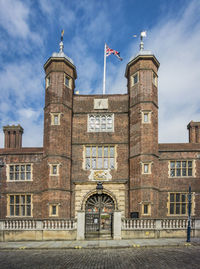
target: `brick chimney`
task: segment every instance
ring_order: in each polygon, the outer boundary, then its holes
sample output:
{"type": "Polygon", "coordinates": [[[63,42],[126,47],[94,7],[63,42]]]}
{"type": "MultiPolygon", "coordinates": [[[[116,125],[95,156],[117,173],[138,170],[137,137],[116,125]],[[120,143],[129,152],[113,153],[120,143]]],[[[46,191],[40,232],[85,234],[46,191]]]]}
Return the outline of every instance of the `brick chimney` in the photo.
{"type": "Polygon", "coordinates": [[[200,122],[194,122],[192,121],[188,124],[187,128],[189,131],[189,143],[200,143],[200,122]]]}
{"type": "Polygon", "coordinates": [[[4,135],[4,148],[21,148],[22,146],[22,140],[23,128],[19,125],[14,125],[10,126],[8,125],[3,127],[4,135]]]}

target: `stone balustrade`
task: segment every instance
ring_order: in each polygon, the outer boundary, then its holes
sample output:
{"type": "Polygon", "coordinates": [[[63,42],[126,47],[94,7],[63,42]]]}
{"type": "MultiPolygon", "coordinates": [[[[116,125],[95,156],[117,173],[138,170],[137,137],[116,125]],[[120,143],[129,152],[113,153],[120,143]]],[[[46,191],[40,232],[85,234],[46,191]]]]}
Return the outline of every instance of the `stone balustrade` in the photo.
{"type": "MultiPolygon", "coordinates": [[[[187,229],[188,221],[187,219],[122,219],[122,230],[140,230],[161,229],[187,229]]],[[[195,221],[193,218],[191,221],[191,228],[195,228],[195,221]]]]}
{"type": "Polygon", "coordinates": [[[17,219],[19,220],[0,220],[0,230],[14,230],[12,231],[19,230],[72,230],[76,229],[76,221],[75,219],[67,220],[21,220],[17,219]]]}

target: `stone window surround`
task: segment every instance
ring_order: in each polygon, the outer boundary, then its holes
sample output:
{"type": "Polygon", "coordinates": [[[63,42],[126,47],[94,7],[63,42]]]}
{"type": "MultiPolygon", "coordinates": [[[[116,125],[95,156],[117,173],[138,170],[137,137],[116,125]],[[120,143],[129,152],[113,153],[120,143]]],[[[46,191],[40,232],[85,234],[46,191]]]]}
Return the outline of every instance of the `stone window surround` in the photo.
{"type": "Polygon", "coordinates": [[[150,216],[151,214],[151,202],[145,201],[141,203],[142,207],[142,213],[141,214],[145,216],[150,216]],[[148,212],[146,213],[144,213],[144,207],[147,206],[148,206],[148,212]]]}
{"type": "Polygon", "coordinates": [[[56,112],[50,112],[51,120],[51,125],[56,126],[60,125],[61,117],[61,115],[64,113],[56,112]],[[55,124],[55,116],[59,117],[58,118],[58,124],[55,124]]]}
{"type": "Polygon", "coordinates": [[[142,174],[147,175],[151,174],[152,170],[151,172],[152,168],[152,166],[153,162],[151,161],[143,161],[145,162],[141,162],[142,170],[142,174]],[[145,172],[145,166],[148,165],[148,172],[145,172]]]}
{"type": "Polygon", "coordinates": [[[152,72],[152,78],[153,86],[154,84],[157,88],[158,84],[158,77],[156,73],[154,72],[152,72]]]}
{"type": "MultiPolygon", "coordinates": [[[[196,177],[196,160],[192,159],[172,159],[168,161],[168,177],[171,178],[189,178],[196,177]],[[171,162],[178,162],[176,161],[185,162],[183,161],[189,162],[187,161],[192,161],[192,176],[181,176],[183,175],[179,176],[175,175],[176,176],[171,176],[171,162]]],[[[181,167],[180,169],[182,169],[181,167]]]]}
{"type": "MultiPolygon", "coordinates": [[[[88,113],[87,128],[87,132],[114,132],[114,113],[90,113],[89,115],[88,113]],[[90,117],[92,116],[101,116],[99,117],[102,118],[104,116],[111,116],[112,118],[112,129],[110,129],[104,128],[106,129],[102,131],[101,128],[101,119],[100,120],[100,130],[91,130],[89,124],[90,126],[90,117]]],[[[106,119],[106,128],[107,126],[107,117],[106,119]]]]}
{"type": "Polygon", "coordinates": [[[59,176],[59,172],[61,164],[59,163],[50,163],[48,164],[50,169],[49,175],[52,176],[59,176]],[[57,171],[56,169],[57,173],[55,174],[53,173],[53,169],[55,165],[56,167],[57,171]]]}
{"type": "MultiPolygon", "coordinates": [[[[91,166],[90,169],[86,169],[86,147],[91,147],[89,148],[96,147],[97,152],[98,151],[98,147],[112,147],[113,145],[114,149],[114,169],[111,170],[117,170],[118,163],[117,162],[117,145],[103,144],[104,145],[98,144],[97,144],[87,145],[87,144],[83,146],[83,160],[82,169],[87,171],[90,170],[107,170],[111,168],[107,167],[109,168],[92,168],[92,162],[91,164],[92,160],[91,162],[92,157],[91,152],[93,150],[90,150],[90,162],[91,166]]],[[[103,154],[102,157],[103,158],[104,158],[103,154]]],[[[109,157],[108,158],[109,160],[109,157]]],[[[109,164],[108,165],[109,167],[109,164]]]]}
{"type": "Polygon", "coordinates": [[[64,73],[64,85],[69,88],[72,89],[72,79],[68,74],[64,73]],[[65,80],[66,82],[66,77],[69,81],[69,85],[66,85],[65,80]]]}
{"type": "Polygon", "coordinates": [[[135,72],[132,76],[131,74],[131,86],[133,86],[137,84],[138,83],[139,83],[139,71],[135,72]],[[137,74],[137,81],[135,84],[134,82],[134,78],[137,74]]]}
{"type": "Polygon", "coordinates": [[[145,124],[150,124],[151,122],[151,117],[152,111],[150,110],[142,110],[140,111],[142,115],[142,123],[145,124]],[[145,121],[145,114],[149,115],[148,116],[148,121],[145,121]]]}
{"type": "MultiPolygon", "coordinates": [[[[6,164],[6,181],[11,182],[29,182],[33,181],[33,163],[23,163],[19,162],[21,163],[14,163],[6,164]],[[29,165],[31,166],[30,176],[30,179],[26,179],[22,180],[23,179],[15,180],[10,180],[10,166],[14,165],[12,166],[20,165],[18,166],[26,165],[24,166],[29,165]]],[[[19,170],[19,174],[21,173],[19,170]]],[[[26,169],[25,172],[26,174],[26,169]]]]}
{"type": "MultiPolygon", "coordinates": [[[[170,194],[186,194],[187,196],[188,192],[168,192],[167,205],[167,216],[188,216],[188,200],[186,196],[186,202],[185,200],[186,206],[186,213],[184,214],[170,214],[170,194]]],[[[192,201],[191,211],[191,215],[194,216],[195,214],[195,194],[196,193],[192,192],[191,203],[192,201]]],[[[176,204],[179,202],[174,202],[174,204],[176,204]]],[[[182,204],[181,201],[180,204],[182,204]]],[[[181,206],[180,207],[181,209],[181,206]]]]}
{"type": "Polygon", "coordinates": [[[46,88],[48,88],[49,87],[51,83],[51,78],[49,74],[46,78],[46,88]]]}
{"type": "Polygon", "coordinates": [[[61,203],[49,203],[49,216],[52,217],[58,217],[59,216],[59,212],[58,212],[60,204],[61,203]],[[53,214],[53,209],[54,205],[56,208],[56,214],[53,214]]]}
{"type": "MultiPolygon", "coordinates": [[[[28,218],[32,218],[33,216],[32,211],[33,213],[33,194],[29,193],[11,193],[7,194],[7,216],[5,217],[14,218],[24,218],[24,217],[28,218]],[[14,200],[15,200],[13,205],[15,206],[16,204],[16,196],[20,196],[20,200],[21,200],[21,196],[26,196],[26,198],[29,194],[31,197],[31,201],[30,205],[31,207],[31,214],[30,216],[24,215],[10,215],[10,196],[14,196],[14,200]]],[[[21,209],[22,203],[19,203],[19,212],[21,212],[21,209]]],[[[27,206],[27,203],[23,204],[23,205],[27,206]]]]}

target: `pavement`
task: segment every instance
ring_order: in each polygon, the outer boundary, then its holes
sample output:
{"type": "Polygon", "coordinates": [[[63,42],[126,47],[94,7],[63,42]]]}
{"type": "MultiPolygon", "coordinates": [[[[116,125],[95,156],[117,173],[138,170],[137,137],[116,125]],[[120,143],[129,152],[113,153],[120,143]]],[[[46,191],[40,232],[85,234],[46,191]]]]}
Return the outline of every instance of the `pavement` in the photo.
{"type": "Polygon", "coordinates": [[[186,238],[161,238],[157,239],[133,239],[111,240],[89,240],[77,241],[79,240],[71,241],[32,241],[4,242],[0,242],[0,250],[25,250],[32,249],[39,250],[62,249],[87,249],[110,248],[134,248],[157,247],[179,247],[200,246],[200,238],[191,238],[191,242],[186,242],[186,238]]]}

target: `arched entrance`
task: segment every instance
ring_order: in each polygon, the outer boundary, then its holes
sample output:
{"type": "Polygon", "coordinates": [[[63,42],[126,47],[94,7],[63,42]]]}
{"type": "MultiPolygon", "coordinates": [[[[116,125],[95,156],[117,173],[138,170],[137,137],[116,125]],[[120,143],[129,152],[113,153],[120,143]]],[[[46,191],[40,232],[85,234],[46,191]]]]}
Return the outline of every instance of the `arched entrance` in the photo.
{"type": "Polygon", "coordinates": [[[88,238],[111,238],[112,236],[112,226],[113,212],[115,208],[115,205],[113,199],[108,195],[104,193],[100,195],[98,194],[94,194],[88,198],[86,202],[85,209],[85,237],[88,238]]]}

